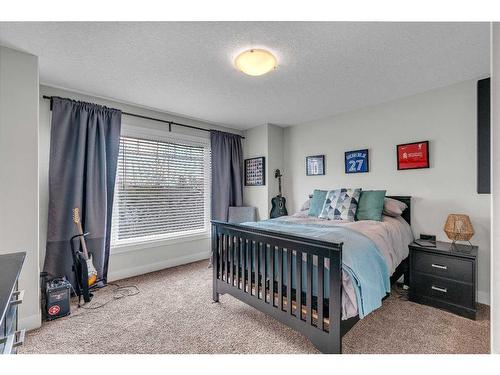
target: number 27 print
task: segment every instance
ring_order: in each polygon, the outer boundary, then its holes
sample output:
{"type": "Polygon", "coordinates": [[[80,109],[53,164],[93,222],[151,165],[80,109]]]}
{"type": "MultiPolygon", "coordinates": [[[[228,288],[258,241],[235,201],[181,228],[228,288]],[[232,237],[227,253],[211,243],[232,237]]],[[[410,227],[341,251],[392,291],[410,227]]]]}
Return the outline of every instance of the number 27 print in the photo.
{"type": "Polygon", "coordinates": [[[368,149],[361,149],[363,150],[358,150],[345,152],[345,173],[363,173],[369,171],[369,166],[368,149]]]}

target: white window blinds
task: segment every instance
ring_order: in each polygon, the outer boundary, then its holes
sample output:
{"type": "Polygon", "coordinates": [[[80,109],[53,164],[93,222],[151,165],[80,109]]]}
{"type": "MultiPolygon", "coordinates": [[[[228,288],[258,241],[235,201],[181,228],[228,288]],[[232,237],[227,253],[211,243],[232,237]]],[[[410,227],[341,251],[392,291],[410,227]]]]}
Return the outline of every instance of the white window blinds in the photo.
{"type": "Polygon", "coordinates": [[[207,232],[209,228],[210,194],[210,148],[208,139],[188,140],[167,135],[159,136],[138,136],[126,134],[121,137],[115,188],[112,229],[112,247],[138,242],[152,241],[184,235],[207,232]]]}

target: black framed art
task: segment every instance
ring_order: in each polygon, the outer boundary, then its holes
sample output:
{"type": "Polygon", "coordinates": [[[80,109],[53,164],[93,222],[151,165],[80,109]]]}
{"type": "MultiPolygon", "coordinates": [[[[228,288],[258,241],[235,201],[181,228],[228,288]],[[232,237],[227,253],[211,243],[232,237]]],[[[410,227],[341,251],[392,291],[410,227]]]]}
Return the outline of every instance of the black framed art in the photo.
{"type": "Polygon", "coordinates": [[[358,173],[364,173],[369,172],[369,153],[368,149],[357,150],[349,151],[345,152],[345,174],[358,173]]]}
{"type": "Polygon", "coordinates": [[[308,176],[325,175],[325,156],[323,155],[316,155],[312,156],[307,156],[306,159],[306,175],[308,176]]]}
{"type": "Polygon", "coordinates": [[[245,186],[265,186],[265,157],[257,157],[255,158],[245,159],[244,162],[245,186]]]}
{"type": "Polygon", "coordinates": [[[400,170],[421,169],[430,167],[429,148],[429,141],[422,141],[420,142],[415,142],[397,145],[396,147],[397,155],[397,169],[400,170]]]}

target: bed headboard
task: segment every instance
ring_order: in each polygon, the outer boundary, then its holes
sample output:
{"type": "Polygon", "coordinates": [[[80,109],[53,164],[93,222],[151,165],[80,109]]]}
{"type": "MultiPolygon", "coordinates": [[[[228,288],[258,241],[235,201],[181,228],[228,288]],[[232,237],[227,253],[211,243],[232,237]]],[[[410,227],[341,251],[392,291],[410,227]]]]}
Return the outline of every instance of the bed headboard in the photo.
{"type": "Polygon", "coordinates": [[[407,221],[411,226],[411,196],[388,196],[386,197],[391,198],[402,202],[406,204],[407,208],[403,211],[402,215],[401,215],[405,221],[407,221]]]}

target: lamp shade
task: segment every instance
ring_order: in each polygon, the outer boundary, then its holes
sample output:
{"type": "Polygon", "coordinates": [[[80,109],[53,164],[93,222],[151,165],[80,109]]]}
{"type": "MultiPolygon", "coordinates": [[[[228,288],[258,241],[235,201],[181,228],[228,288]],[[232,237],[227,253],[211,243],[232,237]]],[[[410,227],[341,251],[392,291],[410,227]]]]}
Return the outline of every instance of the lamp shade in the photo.
{"type": "Polygon", "coordinates": [[[450,240],[455,241],[469,241],[474,234],[474,230],[472,224],[468,215],[462,214],[449,214],[446,221],[445,225],[444,230],[450,240]]]}
{"type": "Polygon", "coordinates": [[[252,49],[243,52],[235,58],[235,65],[237,69],[248,75],[255,76],[259,76],[267,73],[276,68],[277,64],[277,61],[274,55],[270,52],[266,50],[260,49],[252,49]]]}

